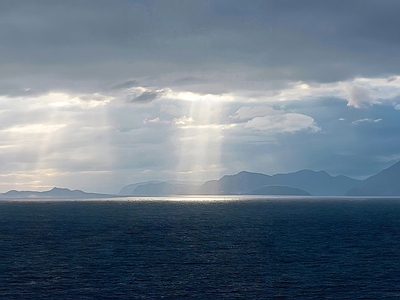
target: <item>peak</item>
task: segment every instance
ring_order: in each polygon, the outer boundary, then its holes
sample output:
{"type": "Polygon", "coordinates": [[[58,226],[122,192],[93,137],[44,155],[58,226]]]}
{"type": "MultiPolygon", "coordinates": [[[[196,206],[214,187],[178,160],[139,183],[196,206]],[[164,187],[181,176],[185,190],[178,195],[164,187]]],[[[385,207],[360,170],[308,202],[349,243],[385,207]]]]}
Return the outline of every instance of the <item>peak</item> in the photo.
{"type": "Polygon", "coordinates": [[[237,175],[248,174],[252,173],[248,171],[240,171],[242,172],[237,173],[237,175]]]}
{"type": "Polygon", "coordinates": [[[279,175],[297,174],[303,174],[312,175],[310,174],[316,175],[314,174],[322,175],[326,175],[331,176],[324,170],[316,171],[308,169],[301,169],[303,170],[296,171],[292,173],[280,173],[279,175]]]}
{"type": "Polygon", "coordinates": [[[50,190],[53,191],[71,191],[67,188],[62,188],[54,187],[50,190]]]}
{"type": "Polygon", "coordinates": [[[242,171],[236,174],[237,175],[261,175],[268,176],[265,174],[256,172],[242,171]]]}
{"type": "Polygon", "coordinates": [[[332,177],[329,173],[324,170],[321,170],[317,172],[316,173],[326,176],[332,177]]]}

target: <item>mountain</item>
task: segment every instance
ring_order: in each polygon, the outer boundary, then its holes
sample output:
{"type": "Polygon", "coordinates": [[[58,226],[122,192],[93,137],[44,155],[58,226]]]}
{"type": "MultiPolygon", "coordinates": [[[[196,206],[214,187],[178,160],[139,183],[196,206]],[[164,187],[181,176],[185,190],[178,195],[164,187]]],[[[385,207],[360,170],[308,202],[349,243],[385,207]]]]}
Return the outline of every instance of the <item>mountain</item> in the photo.
{"type": "Polygon", "coordinates": [[[287,186],[304,190],[315,196],[338,196],[345,195],[348,190],[354,187],[360,183],[360,180],[355,179],[345,176],[341,175],[334,177],[330,175],[325,171],[300,170],[296,172],[285,174],[277,174],[272,176],[276,185],[280,185],[287,186]]]}
{"type": "Polygon", "coordinates": [[[196,194],[198,186],[201,184],[193,181],[182,181],[172,180],[167,182],[157,181],[152,181],[136,183],[128,185],[122,188],[118,195],[125,196],[158,196],[181,195],[196,194]]]}
{"type": "Polygon", "coordinates": [[[272,176],[267,175],[259,173],[254,173],[243,171],[235,175],[224,175],[221,179],[217,180],[213,180],[205,182],[198,190],[198,194],[218,195],[222,195],[251,194],[251,192],[255,190],[263,187],[267,185],[273,185],[274,183],[272,176]]]}
{"type": "Polygon", "coordinates": [[[150,183],[143,184],[136,186],[130,195],[133,196],[160,196],[181,195],[196,194],[197,188],[199,188],[195,185],[183,184],[175,183],[175,184],[167,182],[156,182],[150,183]]]}
{"type": "Polygon", "coordinates": [[[360,182],[360,184],[353,188],[348,191],[345,195],[352,196],[400,196],[400,161],[395,164],[384,170],[360,182]]]}
{"type": "Polygon", "coordinates": [[[142,185],[158,183],[162,183],[159,181],[149,181],[145,182],[141,182],[132,184],[130,184],[124,187],[120,190],[119,195],[125,196],[129,196],[133,195],[134,191],[138,186],[142,185]]]}
{"type": "Polygon", "coordinates": [[[96,198],[105,198],[116,197],[111,195],[92,193],[87,193],[80,190],[71,190],[64,188],[59,188],[55,187],[48,191],[41,192],[33,191],[20,191],[12,190],[5,193],[0,193],[0,198],[36,198],[41,199],[39,198],[44,198],[73,199],[96,198]]]}
{"type": "Polygon", "coordinates": [[[302,196],[309,196],[311,195],[307,192],[303,190],[296,188],[289,187],[285,186],[266,186],[255,190],[251,192],[251,194],[256,195],[290,195],[295,196],[293,195],[302,196]]]}
{"type": "Polygon", "coordinates": [[[195,183],[189,183],[175,181],[163,182],[154,181],[152,182],[145,182],[128,185],[122,189],[119,194],[129,196],[160,196],[193,194],[208,195],[241,195],[252,194],[253,191],[260,189],[266,186],[279,186],[297,189],[301,190],[315,196],[338,196],[345,195],[347,191],[358,185],[362,181],[341,175],[339,176],[332,176],[324,171],[301,170],[296,172],[284,174],[276,174],[272,176],[260,173],[255,173],[244,171],[234,175],[226,175],[218,180],[210,180],[199,186],[195,183]]]}
{"type": "Polygon", "coordinates": [[[299,189],[307,192],[312,195],[318,196],[323,195],[335,196],[336,195],[343,195],[350,189],[356,186],[361,181],[344,176],[339,176],[333,177],[324,171],[317,172],[309,170],[302,170],[297,172],[285,174],[278,174],[271,176],[259,173],[253,173],[244,171],[234,175],[227,175],[218,180],[214,180],[208,181],[201,186],[198,191],[199,194],[250,194],[255,190],[268,186],[282,186],[299,189]]]}

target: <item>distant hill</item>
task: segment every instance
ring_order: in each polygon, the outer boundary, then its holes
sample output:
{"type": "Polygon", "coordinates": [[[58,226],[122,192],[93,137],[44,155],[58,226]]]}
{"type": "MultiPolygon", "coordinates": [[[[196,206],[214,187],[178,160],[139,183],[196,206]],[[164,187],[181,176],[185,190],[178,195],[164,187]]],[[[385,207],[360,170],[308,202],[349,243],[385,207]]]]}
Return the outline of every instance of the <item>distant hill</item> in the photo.
{"type": "Polygon", "coordinates": [[[346,176],[340,175],[334,177],[330,175],[325,171],[301,170],[293,173],[283,174],[279,174],[273,175],[273,177],[275,184],[280,185],[287,186],[304,190],[315,196],[340,196],[345,195],[348,190],[354,187],[360,183],[360,180],[354,179],[346,176]]]}
{"type": "Polygon", "coordinates": [[[302,190],[314,196],[340,196],[344,195],[351,189],[358,185],[362,181],[341,175],[337,176],[331,176],[325,171],[300,170],[296,172],[284,174],[276,174],[272,176],[260,173],[256,173],[245,171],[240,172],[234,175],[226,175],[218,180],[210,180],[201,185],[193,184],[189,182],[180,182],[176,181],[162,182],[157,181],[132,184],[125,187],[120,191],[119,195],[134,196],[160,196],[194,194],[205,195],[250,195],[254,191],[262,188],[266,186],[280,186],[302,190]]]}
{"type": "Polygon", "coordinates": [[[273,185],[274,183],[272,176],[267,175],[259,173],[254,173],[243,171],[235,175],[224,175],[221,179],[217,180],[213,180],[205,182],[198,190],[198,194],[221,195],[251,194],[251,192],[267,185],[273,185]]]}
{"type": "Polygon", "coordinates": [[[159,181],[149,181],[145,182],[141,182],[132,184],[130,184],[124,187],[120,190],[119,195],[125,196],[129,196],[133,195],[134,191],[138,186],[142,185],[158,183],[162,183],[159,181]]]}
{"type": "Polygon", "coordinates": [[[353,188],[348,191],[345,195],[352,196],[400,196],[400,161],[388,168],[360,182],[360,184],[353,188]]]}
{"type": "Polygon", "coordinates": [[[296,188],[289,187],[285,186],[266,186],[255,190],[251,192],[251,194],[256,195],[290,195],[295,196],[293,195],[302,196],[309,196],[311,195],[307,192],[303,190],[296,188]]]}
{"type": "Polygon", "coordinates": [[[167,182],[157,182],[155,183],[148,183],[139,185],[134,188],[130,195],[135,196],[160,196],[181,195],[196,194],[198,186],[192,185],[175,183],[175,184],[167,182]]]}
{"type": "Polygon", "coordinates": [[[87,193],[80,190],[71,190],[64,188],[59,188],[55,187],[48,191],[41,192],[33,191],[20,191],[12,190],[5,193],[0,193],[0,198],[20,198],[18,199],[25,198],[51,198],[55,199],[56,198],[73,199],[96,198],[106,198],[115,197],[112,195],[92,193],[87,193]]]}
{"type": "Polygon", "coordinates": [[[208,181],[201,186],[198,191],[199,194],[214,194],[218,195],[225,194],[250,194],[255,190],[259,189],[265,186],[284,186],[299,189],[308,192],[309,194],[317,196],[324,195],[334,196],[339,195],[344,195],[350,189],[356,186],[361,181],[344,176],[339,176],[333,177],[324,171],[317,172],[309,170],[302,170],[297,172],[285,174],[278,174],[271,176],[259,173],[255,173],[243,171],[235,175],[227,175],[218,180],[214,180],[208,181]]]}
{"type": "Polygon", "coordinates": [[[125,196],[158,196],[181,195],[185,195],[196,194],[198,187],[201,183],[190,181],[182,181],[172,180],[167,182],[157,181],[152,181],[136,183],[128,185],[122,188],[118,195],[125,196]]]}
{"type": "Polygon", "coordinates": [[[202,195],[302,195],[325,196],[400,196],[400,161],[390,167],[364,180],[358,180],[341,175],[333,177],[324,171],[301,170],[293,173],[269,175],[244,171],[238,173],[234,175],[226,175],[218,180],[210,180],[201,185],[197,182],[171,181],[164,182],[158,181],[150,181],[131,184],[122,188],[118,196],[105,194],[89,193],[79,190],[72,190],[65,188],[54,188],[45,192],[29,191],[20,191],[12,190],[5,193],[0,193],[0,198],[47,198],[83,199],[88,198],[106,198],[122,196],[156,196],[189,195],[197,194],[202,195]]]}

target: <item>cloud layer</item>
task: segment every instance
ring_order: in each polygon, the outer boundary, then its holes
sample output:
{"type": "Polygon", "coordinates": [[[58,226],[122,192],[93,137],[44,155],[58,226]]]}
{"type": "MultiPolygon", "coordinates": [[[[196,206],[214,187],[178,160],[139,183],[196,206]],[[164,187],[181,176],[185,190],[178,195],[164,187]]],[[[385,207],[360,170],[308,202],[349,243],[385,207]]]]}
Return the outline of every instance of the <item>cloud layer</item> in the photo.
{"type": "Polygon", "coordinates": [[[146,1],[89,1],[1,1],[0,6],[0,128],[1,191],[16,188],[46,189],[54,185],[100,192],[117,192],[125,184],[152,179],[204,180],[244,169],[272,174],[306,168],[359,177],[365,177],[388,166],[400,157],[400,124],[400,65],[399,2],[394,0],[335,2],[307,1],[253,1],[249,3],[235,0],[191,1],[158,0],[146,1]]]}

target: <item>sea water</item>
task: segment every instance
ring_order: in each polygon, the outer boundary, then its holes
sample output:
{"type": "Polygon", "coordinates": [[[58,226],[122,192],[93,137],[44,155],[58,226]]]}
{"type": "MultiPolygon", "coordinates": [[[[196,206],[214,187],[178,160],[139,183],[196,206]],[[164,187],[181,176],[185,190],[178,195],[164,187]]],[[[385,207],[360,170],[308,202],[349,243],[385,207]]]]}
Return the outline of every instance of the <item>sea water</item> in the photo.
{"type": "Polygon", "coordinates": [[[132,198],[96,201],[0,201],[0,299],[294,299],[400,299],[400,199],[261,198],[231,197],[222,198],[164,198],[138,199],[132,198]]]}

